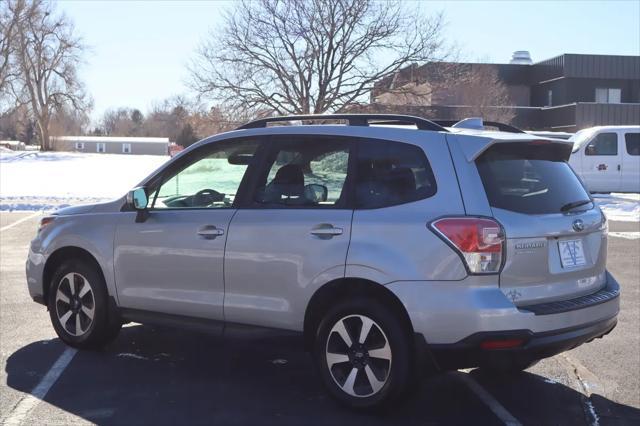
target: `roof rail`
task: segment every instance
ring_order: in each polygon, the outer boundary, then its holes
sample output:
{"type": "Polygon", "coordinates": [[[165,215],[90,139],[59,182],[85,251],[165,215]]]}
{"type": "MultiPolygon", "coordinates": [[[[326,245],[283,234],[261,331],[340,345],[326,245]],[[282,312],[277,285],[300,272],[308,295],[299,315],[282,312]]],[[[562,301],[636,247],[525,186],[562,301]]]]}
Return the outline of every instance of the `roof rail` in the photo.
{"type": "Polygon", "coordinates": [[[503,123],[491,121],[485,121],[481,119],[473,118],[469,118],[462,120],[458,121],[454,120],[431,120],[435,123],[440,125],[444,127],[467,128],[476,129],[483,129],[485,126],[496,127],[499,131],[513,133],[527,133],[522,130],[513,126],[503,123]],[[472,123],[473,127],[464,122],[472,123]],[[476,126],[479,124],[480,128],[476,126]]]}
{"type": "Polygon", "coordinates": [[[267,127],[267,123],[294,121],[346,120],[349,126],[368,126],[371,124],[385,124],[408,125],[414,125],[420,130],[442,131],[447,132],[448,130],[430,120],[418,117],[408,115],[392,114],[329,114],[323,115],[299,115],[263,118],[249,122],[237,128],[237,130],[245,129],[262,128],[267,127]]]}

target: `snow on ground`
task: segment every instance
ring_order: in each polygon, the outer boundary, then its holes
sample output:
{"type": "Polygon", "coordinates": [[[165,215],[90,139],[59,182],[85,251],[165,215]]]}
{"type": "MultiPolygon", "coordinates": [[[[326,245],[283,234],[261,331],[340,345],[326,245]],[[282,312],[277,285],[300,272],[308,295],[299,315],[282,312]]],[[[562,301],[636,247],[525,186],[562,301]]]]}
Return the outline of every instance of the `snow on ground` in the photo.
{"type": "Polygon", "coordinates": [[[604,213],[609,220],[620,221],[631,221],[636,222],[640,221],[640,194],[622,193],[613,193],[611,194],[594,194],[593,197],[604,213]]]}
{"type": "MultiPolygon", "coordinates": [[[[0,152],[0,210],[49,210],[68,205],[97,202],[117,198],[123,195],[154,170],[170,158],[166,156],[154,156],[49,152],[12,152],[0,152]]],[[[595,194],[594,198],[609,220],[639,222],[640,218],[640,194],[595,194]]]]}
{"type": "Polygon", "coordinates": [[[168,156],[97,154],[57,152],[1,152],[0,157],[0,210],[49,210],[68,205],[98,202],[120,197],[171,157],[168,156]]]}

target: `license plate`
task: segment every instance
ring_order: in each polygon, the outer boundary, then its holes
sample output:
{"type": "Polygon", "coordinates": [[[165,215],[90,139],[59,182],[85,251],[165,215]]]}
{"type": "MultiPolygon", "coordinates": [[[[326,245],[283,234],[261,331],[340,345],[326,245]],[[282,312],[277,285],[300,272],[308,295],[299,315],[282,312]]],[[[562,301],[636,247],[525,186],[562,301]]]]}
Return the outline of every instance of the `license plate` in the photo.
{"type": "Polygon", "coordinates": [[[561,263],[563,268],[571,268],[585,265],[586,261],[583,248],[582,240],[564,240],[559,242],[559,248],[561,263]]]}

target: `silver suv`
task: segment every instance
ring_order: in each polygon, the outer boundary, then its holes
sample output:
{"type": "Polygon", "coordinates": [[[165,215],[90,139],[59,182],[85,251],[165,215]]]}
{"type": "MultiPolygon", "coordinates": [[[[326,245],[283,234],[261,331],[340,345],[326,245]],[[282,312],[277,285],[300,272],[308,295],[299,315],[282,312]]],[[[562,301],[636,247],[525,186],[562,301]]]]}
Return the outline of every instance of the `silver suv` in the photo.
{"type": "Polygon", "coordinates": [[[619,306],[619,285],[606,269],[608,222],[567,163],[571,150],[571,142],[537,137],[494,122],[500,131],[489,131],[475,120],[441,124],[415,117],[391,115],[336,115],[269,118],[248,123],[237,130],[211,137],[188,148],[144,180],[124,198],[112,202],[63,209],[43,219],[26,261],[28,285],[32,299],[48,306],[54,328],[63,342],[78,348],[100,348],[116,336],[122,324],[129,321],[202,325],[213,330],[238,324],[300,331],[329,392],[342,402],[357,408],[375,407],[399,397],[425,371],[477,367],[506,371],[524,370],[537,361],[607,334],[615,327],[619,306]]]}

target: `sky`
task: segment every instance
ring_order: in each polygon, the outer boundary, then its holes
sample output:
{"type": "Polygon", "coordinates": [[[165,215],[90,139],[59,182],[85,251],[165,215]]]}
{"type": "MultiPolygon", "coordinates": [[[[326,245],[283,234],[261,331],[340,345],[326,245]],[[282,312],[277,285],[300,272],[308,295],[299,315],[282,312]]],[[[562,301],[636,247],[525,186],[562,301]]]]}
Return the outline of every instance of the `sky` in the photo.
{"type": "MultiPolygon", "coordinates": [[[[73,20],[78,34],[88,47],[85,63],[80,65],[80,75],[94,100],[93,121],[97,121],[107,109],[125,106],[147,111],[156,103],[173,95],[189,93],[186,83],[188,76],[186,67],[200,42],[212,31],[223,24],[223,11],[234,3],[226,1],[116,1],[58,0],[58,8],[73,20]]],[[[408,4],[420,13],[431,14],[442,10],[447,23],[444,36],[458,47],[464,60],[507,63],[515,50],[528,50],[535,62],[566,53],[640,55],[640,0],[612,1],[415,1],[408,4]]]]}

